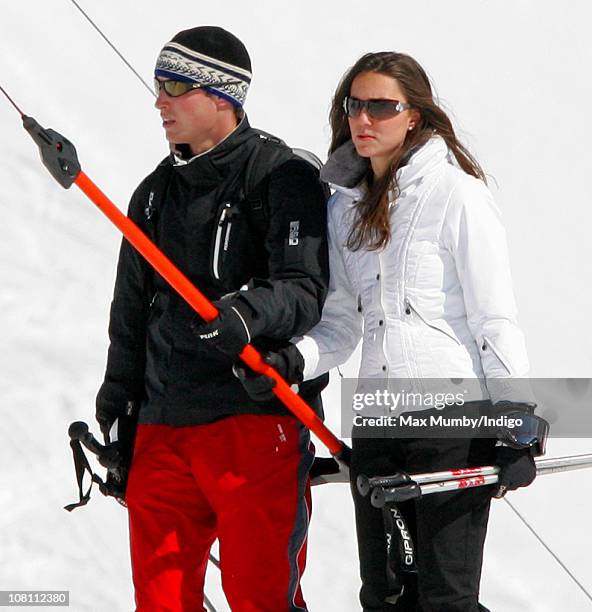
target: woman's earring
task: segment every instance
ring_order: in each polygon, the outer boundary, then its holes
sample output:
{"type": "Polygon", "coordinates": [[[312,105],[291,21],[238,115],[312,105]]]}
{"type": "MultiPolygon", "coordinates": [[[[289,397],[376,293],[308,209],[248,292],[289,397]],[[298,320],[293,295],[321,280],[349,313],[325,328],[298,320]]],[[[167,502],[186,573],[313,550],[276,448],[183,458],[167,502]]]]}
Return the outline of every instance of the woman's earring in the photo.
{"type": "Polygon", "coordinates": [[[409,125],[408,127],[408,131],[411,131],[414,127],[414,125],[409,125]]]}

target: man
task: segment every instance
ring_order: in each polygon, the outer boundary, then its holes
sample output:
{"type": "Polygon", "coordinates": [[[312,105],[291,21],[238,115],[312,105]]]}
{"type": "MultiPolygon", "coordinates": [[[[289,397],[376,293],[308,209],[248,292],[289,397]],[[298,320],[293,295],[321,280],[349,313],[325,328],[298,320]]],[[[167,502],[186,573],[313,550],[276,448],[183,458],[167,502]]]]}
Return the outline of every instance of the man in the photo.
{"type": "MultiPolygon", "coordinates": [[[[251,62],[245,46],[234,35],[218,27],[198,27],[178,33],[160,52],[155,69],[156,104],[172,154],[139,185],[130,202],[129,215],[219,309],[218,319],[206,324],[126,242],[122,243],[109,325],[110,343],[105,379],[97,398],[97,418],[106,437],[115,420],[133,407],[139,407],[139,419],[125,500],[129,510],[132,569],[138,611],[202,610],[204,577],[211,543],[219,539],[223,589],[233,611],[306,610],[299,583],[304,568],[310,499],[308,472],[314,456],[308,432],[277,400],[261,404],[251,400],[231,371],[237,355],[249,341],[264,350],[281,348],[293,336],[303,334],[319,320],[327,288],[328,273],[325,230],[326,195],[317,171],[274,138],[264,138],[250,127],[242,108],[251,79],[251,62]]],[[[301,386],[301,395],[320,409],[319,392],[326,380],[301,386]]]]}

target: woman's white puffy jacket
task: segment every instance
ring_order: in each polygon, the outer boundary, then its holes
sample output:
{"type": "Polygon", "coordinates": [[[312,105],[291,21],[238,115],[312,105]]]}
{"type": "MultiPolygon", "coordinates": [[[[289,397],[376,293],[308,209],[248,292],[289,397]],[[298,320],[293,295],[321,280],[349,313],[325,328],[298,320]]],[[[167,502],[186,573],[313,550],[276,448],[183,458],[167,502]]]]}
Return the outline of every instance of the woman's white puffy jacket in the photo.
{"type": "MultiPolygon", "coordinates": [[[[329,159],[326,169],[341,177],[329,202],[328,225],[330,256],[330,287],[321,320],[297,345],[305,360],[305,379],[312,378],[346,361],[363,338],[359,378],[448,379],[483,378],[467,399],[528,400],[532,397],[518,397],[507,379],[527,376],[529,366],[523,335],[517,324],[505,233],[497,206],[483,182],[465,173],[451,162],[447,146],[441,137],[435,136],[409,158],[397,174],[400,195],[390,203],[392,239],[382,251],[359,250],[354,253],[345,246],[356,202],[363,196],[363,187],[344,188],[348,182],[338,161],[329,159]]],[[[350,141],[344,147],[354,151],[350,141]]]]}

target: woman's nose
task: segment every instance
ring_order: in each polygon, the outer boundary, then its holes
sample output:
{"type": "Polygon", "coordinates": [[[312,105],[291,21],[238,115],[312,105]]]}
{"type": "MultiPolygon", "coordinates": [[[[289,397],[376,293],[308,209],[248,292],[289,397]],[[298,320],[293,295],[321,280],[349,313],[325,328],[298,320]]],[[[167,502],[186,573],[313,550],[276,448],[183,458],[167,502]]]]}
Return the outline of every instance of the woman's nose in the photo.
{"type": "Polygon", "coordinates": [[[356,118],[357,121],[364,125],[366,125],[372,123],[372,120],[370,116],[369,116],[366,108],[362,108],[358,116],[356,118]]]}

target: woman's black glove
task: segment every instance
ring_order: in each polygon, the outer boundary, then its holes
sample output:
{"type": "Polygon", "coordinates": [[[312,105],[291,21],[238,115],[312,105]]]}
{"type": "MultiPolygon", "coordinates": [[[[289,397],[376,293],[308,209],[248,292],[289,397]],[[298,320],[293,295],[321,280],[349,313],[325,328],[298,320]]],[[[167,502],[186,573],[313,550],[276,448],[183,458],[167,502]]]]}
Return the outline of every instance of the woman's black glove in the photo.
{"type": "MultiPolygon", "coordinates": [[[[299,384],[303,381],[304,358],[295,345],[291,343],[286,347],[273,352],[268,352],[263,355],[263,360],[277,371],[288,384],[299,384]]],[[[233,368],[234,374],[240,381],[250,397],[257,402],[267,402],[274,398],[272,390],[276,384],[275,380],[267,376],[256,373],[241,362],[237,362],[233,368]]]]}
{"type": "Polygon", "coordinates": [[[498,479],[497,487],[493,495],[496,498],[502,498],[508,490],[513,490],[530,485],[536,477],[536,466],[530,449],[516,449],[505,446],[498,446],[496,450],[495,464],[500,468],[498,479]]]}

